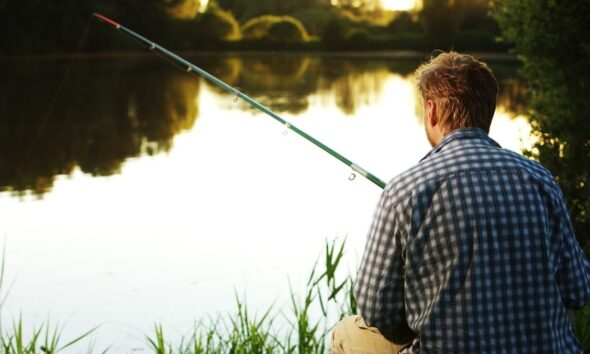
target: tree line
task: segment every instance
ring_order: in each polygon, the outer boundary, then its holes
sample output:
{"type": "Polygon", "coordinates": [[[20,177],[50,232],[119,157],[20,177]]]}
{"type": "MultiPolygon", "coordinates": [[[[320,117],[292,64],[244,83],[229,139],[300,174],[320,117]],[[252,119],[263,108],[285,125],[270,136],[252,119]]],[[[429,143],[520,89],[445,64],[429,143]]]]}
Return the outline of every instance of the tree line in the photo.
{"type": "Polygon", "coordinates": [[[504,38],[514,44],[514,49],[523,63],[521,74],[526,83],[530,104],[528,108],[534,135],[537,139],[535,146],[526,154],[538,160],[554,174],[564,194],[572,220],[572,226],[580,243],[584,246],[587,255],[590,255],[590,119],[590,72],[587,67],[590,60],[590,30],[586,23],[590,17],[590,2],[573,0],[495,0],[492,13],[501,26],[504,38]]]}
{"type": "MultiPolygon", "coordinates": [[[[420,49],[424,50],[456,48],[480,50],[505,50],[506,46],[495,41],[500,29],[488,14],[489,0],[422,0],[422,8],[403,12],[384,11],[379,0],[263,0],[210,0],[204,3],[199,0],[27,0],[0,0],[0,55],[12,55],[56,53],[67,53],[75,50],[93,12],[100,12],[151,38],[177,50],[244,49],[342,49],[355,50],[378,49],[420,49]]],[[[110,51],[129,50],[129,46],[115,40],[102,29],[91,28],[88,43],[82,48],[86,51],[110,51]]]]}

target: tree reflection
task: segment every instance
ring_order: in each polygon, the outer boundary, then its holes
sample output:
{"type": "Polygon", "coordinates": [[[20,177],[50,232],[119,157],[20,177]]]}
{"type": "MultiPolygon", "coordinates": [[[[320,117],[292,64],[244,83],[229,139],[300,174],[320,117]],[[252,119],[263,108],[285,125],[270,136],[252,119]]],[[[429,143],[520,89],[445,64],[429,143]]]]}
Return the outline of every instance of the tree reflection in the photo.
{"type": "MultiPolygon", "coordinates": [[[[8,62],[0,71],[3,84],[0,89],[0,191],[11,191],[18,196],[30,191],[39,197],[50,190],[57,175],[68,175],[76,168],[95,176],[108,176],[119,172],[124,161],[130,157],[167,151],[171,148],[174,136],[184,130],[192,128],[199,113],[197,103],[200,81],[205,82],[212,91],[222,94],[222,90],[206,81],[197,79],[153,56],[113,59],[78,61],[50,115],[46,114],[51,104],[67,63],[46,61],[8,62]]],[[[201,67],[279,113],[303,114],[309,107],[312,94],[322,104],[335,104],[345,115],[354,116],[360,107],[376,104],[383,94],[385,85],[393,72],[408,79],[421,61],[409,59],[362,58],[284,53],[280,54],[201,55],[189,58],[201,67]]],[[[515,68],[502,64],[496,72],[501,86],[499,103],[509,114],[523,114],[525,105],[524,85],[515,79],[515,68]]],[[[243,102],[239,105],[231,104],[232,109],[255,109],[243,102]]]]}
{"type": "Polygon", "coordinates": [[[2,70],[3,84],[0,90],[0,105],[2,112],[0,119],[0,191],[12,191],[20,196],[28,190],[39,196],[51,189],[55,176],[70,174],[77,165],[83,172],[98,176],[112,175],[119,172],[125,159],[145,153],[154,153],[170,150],[173,136],[182,130],[191,128],[198,114],[196,100],[199,90],[199,81],[172,69],[158,60],[135,59],[100,62],[92,61],[78,62],[49,116],[47,112],[64,72],[64,62],[42,62],[10,63],[2,70]]]}

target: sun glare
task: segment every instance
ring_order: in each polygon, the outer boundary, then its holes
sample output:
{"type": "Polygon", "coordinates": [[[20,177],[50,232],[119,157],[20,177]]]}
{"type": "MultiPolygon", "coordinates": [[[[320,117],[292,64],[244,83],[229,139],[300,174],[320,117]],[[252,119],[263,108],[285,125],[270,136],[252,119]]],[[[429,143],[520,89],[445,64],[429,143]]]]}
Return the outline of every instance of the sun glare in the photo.
{"type": "Polygon", "coordinates": [[[399,11],[410,10],[416,7],[417,3],[417,0],[381,0],[382,2],[383,8],[387,10],[392,10],[399,11]]]}

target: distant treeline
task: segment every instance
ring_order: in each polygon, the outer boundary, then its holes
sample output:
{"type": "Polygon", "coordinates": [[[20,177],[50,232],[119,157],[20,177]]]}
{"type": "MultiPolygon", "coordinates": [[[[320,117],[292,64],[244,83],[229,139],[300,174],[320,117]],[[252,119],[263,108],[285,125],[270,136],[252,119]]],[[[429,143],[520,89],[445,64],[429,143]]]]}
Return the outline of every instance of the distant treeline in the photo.
{"type": "MultiPolygon", "coordinates": [[[[214,0],[204,3],[199,0],[27,0],[0,0],[0,54],[4,56],[71,52],[75,50],[93,12],[100,12],[168,47],[178,50],[248,50],[252,49],[337,50],[418,50],[448,49],[488,51],[507,50],[507,45],[497,41],[499,29],[496,23],[488,14],[489,0],[422,0],[422,6],[416,10],[400,12],[386,11],[381,8],[379,0],[341,0],[335,3],[330,0],[214,0]]],[[[105,26],[92,25],[83,47],[83,51],[127,51],[133,48],[128,42],[115,39],[105,26]]]]}

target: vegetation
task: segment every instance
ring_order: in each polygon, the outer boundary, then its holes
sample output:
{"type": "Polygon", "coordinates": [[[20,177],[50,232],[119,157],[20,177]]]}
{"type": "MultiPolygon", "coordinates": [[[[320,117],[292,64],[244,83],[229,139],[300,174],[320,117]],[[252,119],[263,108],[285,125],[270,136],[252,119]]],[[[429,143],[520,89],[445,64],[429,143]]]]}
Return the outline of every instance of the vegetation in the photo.
{"type": "MultiPolygon", "coordinates": [[[[60,325],[47,323],[34,330],[28,339],[23,330],[22,318],[13,323],[11,328],[5,331],[2,325],[2,317],[0,316],[0,353],[5,354],[36,354],[40,353],[49,354],[55,354],[65,349],[75,345],[91,335],[97,329],[96,327],[90,330],[76,338],[71,340],[64,344],[62,344],[60,325]]],[[[0,262],[0,314],[2,313],[2,308],[8,295],[9,291],[5,293],[3,288],[5,271],[5,247],[0,262]]],[[[89,353],[93,351],[92,344],[89,348],[89,353]]],[[[102,352],[102,354],[106,353],[107,349],[102,352]]]]}
{"type": "Polygon", "coordinates": [[[0,2],[0,41],[5,44],[0,48],[0,55],[7,56],[73,52],[87,27],[89,38],[85,51],[128,51],[134,48],[114,39],[110,29],[91,25],[90,13],[100,12],[174,50],[300,49],[305,50],[385,50],[408,49],[429,51],[436,49],[506,50],[506,46],[494,41],[499,29],[487,15],[488,0],[425,0],[423,8],[401,13],[383,10],[377,0],[341,0],[335,2],[328,0],[210,0],[203,9],[199,0],[132,0],[90,0],[86,1],[64,0],[60,2],[5,0],[0,2]],[[246,31],[242,42],[239,27],[246,31]],[[285,42],[298,45],[283,46],[285,42]]]}
{"type": "MultiPolygon", "coordinates": [[[[12,328],[8,331],[0,333],[0,349],[2,354],[36,354],[40,353],[49,354],[56,354],[67,348],[77,344],[94,332],[96,328],[91,330],[62,345],[61,330],[58,325],[52,326],[50,324],[42,325],[39,329],[33,330],[33,333],[26,339],[23,331],[22,320],[17,321],[19,322],[13,324],[12,328]]],[[[92,347],[90,347],[88,352],[92,352],[92,347]]],[[[102,353],[106,353],[108,349],[105,349],[102,353]]]]}
{"type": "Polygon", "coordinates": [[[308,34],[301,22],[294,18],[289,16],[284,16],[264,15],[249,20],[242,26],[242,34],[245,39],[273,42],[301,43],[309,40],[308,34]]]}
{"type": "Polygon", "coordinates": [[[352,293],[353,283],[351,276],[341,277],[340,272],[345,243],[333,242],[326,243],[324,257],[324,271],[317,273],[317,263],[313,268],[302,299],[292,290],[290,312],[285,313],[273,311],[272,306],[259,317],[249,312],[245,303],[237,299],[237,312],[222,319],[216,320],[208,324],[200,323],[191,334],[175,344],[166,341],[163,328],[157,324],[153,336],[146,338],[154,353],[163,354],[238,353],[243,354],[278,353],[321,354],[328,352],[328,337],[335,324],[344,317],[356,313],[356,303],[352,293]],[[286,328],[276,325],[278,321],[287,322],[286,328]]]}
{"type": "MultiPolygon", "coordinates": [[[[344,253],[345,242],[332,241],[325,244],[322,270],[318,273],[318,263],[315,264],[308,279],[304,293],[300,295],[295,291],[291,290],[290,309],[284,312],[271,306],[259,316],[248,309],[247,304],[236,295],[236,313],[197,323],[190,333],[182,338],[179,343],[172,343],[166,338],[164,328],[156,323],[153,334],[146,336],[146,342],[150,350],[155,354],[265,354],[276,353],[323,354],[328,352],[330,335],[336,323],[346,316],[358,313],[353,292],[353,278],[348,274],[342,274],[342,261],[344,253]],[[277,325],[282,321],[287,325],[277,325]]],[[[96,330],[96,327],[65,344],[61,344],[61,329],[57,326],[43,325],[26,338],[23,332],[21,319],[8,331],[0,331],[0,349],[2,354],[55,354],[66,348],[79,344],[96,330]]],[[[576,313],[575,331],[586,352],[590,351],[590,304],[576,313]]],[[[0,296],[4,272],[4,256],[0,264],[0,296]]],[[[87,353],[96,353],[90,344],[87,353]]],[[[108,353],[108,348],[100,353],[108,353]]]]}
{"type": "Polygon", "coordinates": [[[226,11],[214,5],[208,7],[206,11],[200,16],[198,18],[195,26],[199,28],[199,31],[203,34],[207,34],[208,40],[220,41],[229,40],[235,40],[240,39],[241,35],[239,24],[231,12],[226,11]]]}
{"type": "Polygon", "coordinates": [[[566,199],[576,235],[588,254],[590,253],[590,122],[587,118],[590,114],[590,73],[587,68],[587,64],[590,60],[590,30],[586,24],[590,14],[590,3],[573,0],[554,1],[520,0],[501,0],[495,2],[493,13],[502,28],[504,38],[514,44],[516,52],[523,63],[521,74],[527,85],[530,102],[530,117],[537,141],[532,150],[526,153],[537,159],[553,173],[558,181],[566,199]]]}

